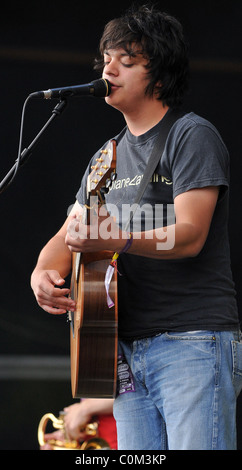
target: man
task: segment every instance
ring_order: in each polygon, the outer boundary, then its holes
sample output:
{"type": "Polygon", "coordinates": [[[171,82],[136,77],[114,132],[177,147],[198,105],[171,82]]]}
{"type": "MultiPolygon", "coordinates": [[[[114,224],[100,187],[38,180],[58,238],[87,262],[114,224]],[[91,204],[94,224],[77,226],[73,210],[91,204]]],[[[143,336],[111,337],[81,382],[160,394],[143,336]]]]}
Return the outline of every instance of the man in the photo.
{"type": "MultiPolygon", "coordinates": [[[[186,114],[176,121],[169,133],[160,162],[140,202],[140,207],[161,205],[167,208],[163,223],[147,229],[142,210],[134,219],[133,234],[124,230],[128,215],[122,209],[133,202],[164,116],[180,104],[187,84],[187,49],[180,23],[175,19],[152,8],[144,6],[127,12],[124,16],[109,22],[104,31],[100,44],[101,59],[97,63],[103,75],[111,84],[112,91],[105,101],[123,114],[127,127],[117,138],[117,177],[106,197],[107,207],[116,206],[120,212],[119,226],[115,226],[113,217],[109,217],[112,230],[108,240],[101,236],[91,237],[90,228],[81,223],[76,224],[77,238],[69,228],[82,212],[82,207],[85,202],[85,185],[90,166],[86,171],[73,210],[61,229],[44,247],[32,276],[32,286],[39,305],[49,313],[58,314],[75,309],[75,303],[66,297],[70,290],[62,287],[71,268],[71,252],[90,252],[106,249],[119,253],[125,250],[118,258],[119,328],[119,361],[129,374],[129,387],[120,389],[114,404],[114,414],[117,425],[118,449],[223,450],[236,448],[236,430],[235,426],[236,398],[241,388],[241,378],[237,368],[241,350],[238,315],[233,281],[230,268],[229,245],[227,232],[228,212],[229,163],[227,150],[219,134],[212,124],[193,113],[186,114]],[[168,216],[168,207],[173,203],[175,219],[168,216]]],[[[105,217],[98,218],[100,228],[105,217]]]]}

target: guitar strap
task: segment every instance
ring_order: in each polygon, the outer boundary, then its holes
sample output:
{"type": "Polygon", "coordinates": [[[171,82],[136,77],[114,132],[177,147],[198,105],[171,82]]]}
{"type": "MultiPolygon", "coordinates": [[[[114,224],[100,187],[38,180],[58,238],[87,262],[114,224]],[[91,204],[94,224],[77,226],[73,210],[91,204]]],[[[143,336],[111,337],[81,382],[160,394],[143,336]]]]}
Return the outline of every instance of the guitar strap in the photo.
{"type": "MultiPolygon", "coordinates": [[[[151,178],[154,173],[163,153],[167,137],[171,128],[175,122],[185,114],[185,113],[180,110],[176,109],[169,109],[163,118],[161,122],[161,126],[157,137],[148,161],[148,163],[143,176],[134,204],[134,209],[131,213],[124,230],[128,231],[127,230],[131,222],[138,207],[140,201],[149,182],[150,182],[151,178]]],[[[107,296],[107,303],[110,309],[114,304],[112,300],[109,295],[109,288],[110,284],[113,274],[113,272],[116,267],[117,259],[120,253],[114,253],[112,260],[106,272],[105,281],[105,285],[107,296]]],[[[122,137],[126,128],[121,133],[120,137],[122,137]]]]}
{"type": "Polygon", "coordinates": [[[128,228],[132,219],[133,219],[135,212],[147,186],[158,165],[164,150],[166,140],[170,130],[174,123],[186,113],[180,110],[176,109],[169,109],[161,121],[161,125],[159,133],[157,137],[148,161],[136,198],[134,203],[135,207],[131,213],[128,221],[125,228],[128,228]]]}

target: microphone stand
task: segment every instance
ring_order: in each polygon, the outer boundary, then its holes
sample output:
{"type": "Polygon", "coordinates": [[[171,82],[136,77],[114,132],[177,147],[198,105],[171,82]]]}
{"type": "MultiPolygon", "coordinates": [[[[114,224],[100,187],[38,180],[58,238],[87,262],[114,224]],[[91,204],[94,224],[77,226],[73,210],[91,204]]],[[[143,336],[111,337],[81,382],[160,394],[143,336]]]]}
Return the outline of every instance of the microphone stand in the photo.
{"type": "Polygon", "coordinates": [[[49,126],[52,121],[63,112],[67,104],[67,100],[61,100],[55,107],[52,111],[52,115],[36,136],[29,146],[22,151],[18,162],[18,158],[13,166],[4,178],[0,183],[0,193],[2,193],[9,185],[14,176],[18,166],[22,166],[27,160],[29,157],[31,153],[33,148],[36,144],[43,133],[49,126]]]}

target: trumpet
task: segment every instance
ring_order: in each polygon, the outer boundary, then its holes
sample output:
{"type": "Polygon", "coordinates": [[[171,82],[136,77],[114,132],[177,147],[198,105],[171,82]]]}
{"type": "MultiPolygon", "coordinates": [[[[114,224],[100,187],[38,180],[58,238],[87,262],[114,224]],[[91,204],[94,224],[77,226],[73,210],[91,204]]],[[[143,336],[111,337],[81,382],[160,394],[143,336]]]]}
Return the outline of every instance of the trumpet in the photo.
{"type": "Polygon", "coordinates": [[[93,436],[86,440],[80,443],[80,442],[76,440],[72,440],[68,439],[65,428],[65,424],[63,418],[64,412],[60,412],[58,419],[51,413],[46,413],[41,419],[39,423],[38,430],[38,441],[40,446],[43,446],[48,443],[52,448],[54,450],[110,450],[110,447],[107,441],[99,437],[98,436],[98,422],[93,422],[89,423],[81,430],[88,436],[93,436]],[[51,439],[45,442],[45,434],[47,425],[50,420],[54,429],[61,430],[63,434],[63,439],[51,439]]]}

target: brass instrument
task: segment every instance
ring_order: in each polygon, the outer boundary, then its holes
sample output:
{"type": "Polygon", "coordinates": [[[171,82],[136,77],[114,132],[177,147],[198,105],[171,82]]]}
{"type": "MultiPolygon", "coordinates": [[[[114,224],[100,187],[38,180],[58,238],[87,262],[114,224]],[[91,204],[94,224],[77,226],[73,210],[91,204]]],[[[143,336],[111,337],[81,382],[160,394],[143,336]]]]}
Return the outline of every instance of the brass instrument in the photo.
{"type": "Polygon", "coordinates": [[[49,444],[53,450],[110,450],[110,447],[107,441],[99,437],[98,436],[98,423],[94,422],[88,423],[82,431],[88,436],[93,436],[93,437],[82,442],[81,443],[76,440],[69,440],[66,434],[64,421],[63,417],[64,413],[62,411],[57,419],[52,413],[48,413],[44,415],[41,419],[39,423],[38,430],[38,441],[40,446],[44,446],[45,444],[49,444]],[[63,440],[59,439],[51,439],[45,442],[45,435],[47,424],[50,420],[54,429],[61,430],[63,434],[63,440]]]}

